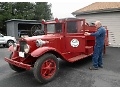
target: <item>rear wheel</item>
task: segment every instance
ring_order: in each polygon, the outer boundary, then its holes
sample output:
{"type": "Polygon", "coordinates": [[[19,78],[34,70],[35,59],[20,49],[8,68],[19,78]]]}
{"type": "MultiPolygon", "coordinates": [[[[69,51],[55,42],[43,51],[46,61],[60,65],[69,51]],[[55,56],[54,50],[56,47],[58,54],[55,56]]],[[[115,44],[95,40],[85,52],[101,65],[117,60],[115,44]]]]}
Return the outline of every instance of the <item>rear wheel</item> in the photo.
{"type": "Polygon", "coordinates": [[[42,83],[46,83],[54,79],[58,72],[59,68],[59,63],[56,56],[52,54],[46,54],[41,57],[39,58],[38,59],[35,63],[34,66],[34,75],[37,80],[42,83]]]}
{"type": "MultiPolygon", "coordinates": [[[[10,68],[15,71],[17,72],[21,72],[26,70],[22,68],[21,68],[9,63],[10,68]]],[[[14,53],[11,53],[9,58],[11,59],[13,54],[14,53]]]]}

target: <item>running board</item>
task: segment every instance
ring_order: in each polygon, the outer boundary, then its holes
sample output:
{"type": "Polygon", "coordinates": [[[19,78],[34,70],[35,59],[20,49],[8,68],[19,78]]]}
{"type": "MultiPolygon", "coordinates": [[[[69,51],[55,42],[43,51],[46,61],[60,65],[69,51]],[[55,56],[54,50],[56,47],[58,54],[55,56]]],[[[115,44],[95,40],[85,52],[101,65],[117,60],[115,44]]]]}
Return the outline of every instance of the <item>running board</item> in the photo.
{"type": "Polygon", "coordinates": [[[85,58],[92,55],[94,53],[92,53],[88,55],[83,54],[72,58],[68,59],[69,62],[74,62],[85,58]]]}

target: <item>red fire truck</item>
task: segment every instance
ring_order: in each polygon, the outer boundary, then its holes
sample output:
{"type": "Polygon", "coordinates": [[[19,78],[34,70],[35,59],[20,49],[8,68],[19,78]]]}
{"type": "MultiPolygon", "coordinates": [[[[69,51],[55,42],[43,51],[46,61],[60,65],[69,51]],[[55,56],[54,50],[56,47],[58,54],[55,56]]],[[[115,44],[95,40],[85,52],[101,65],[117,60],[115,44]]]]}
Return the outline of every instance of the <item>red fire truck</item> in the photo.
{"type": "MultiPolygon", "coordinates": [[[[42,20],[43,27],[45,32],[45,35],[22,38],[21,38],[17,44],[15,42],[10,48],[9,46],[9,51],[11,51],[12,52],[9,58],[6,58],[5,56],[5,61],[7,61],[11,69],[15,70],[13,71],[21,72],[27,70],[31,70],[29,69],[33,68],[33,72],[35,77],[39,82],[44,83],[48,82],[54,79],[57,74],[59,70],[59,63],[58,58],[60,58],[63,60],[65,60],[72,63],[73,62],[77,61],[92,55],[93,53],[93,48],[95,44],[95,37],[91,36],[84,36],[84,33],[87,32],[95,32],[96,30],[95,26],[94,25],[90,25],[84,21],[86,20],[84,19],[71,18],[57,19],[57,18],[54,20],[47,20],[49,21],[42,20]]],[[[104,47],[104,51],[105,53],[105,49],[108,44],[108,31],[106,28],[106,35],[104,47]]]]}

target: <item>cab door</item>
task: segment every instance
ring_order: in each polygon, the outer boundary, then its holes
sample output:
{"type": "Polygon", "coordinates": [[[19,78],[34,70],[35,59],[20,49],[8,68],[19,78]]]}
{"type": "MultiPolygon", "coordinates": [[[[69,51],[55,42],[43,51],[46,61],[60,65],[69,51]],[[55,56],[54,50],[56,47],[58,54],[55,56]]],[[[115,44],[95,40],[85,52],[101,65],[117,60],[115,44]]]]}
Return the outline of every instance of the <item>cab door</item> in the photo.
{"type": "Polygon", "coordinates": [[[85,52],[85,36],[83,34],[83,21],[67,21],[66,24],[66,36],[65,34],[66,38],[66,48],[67,52],[85,52]]]}

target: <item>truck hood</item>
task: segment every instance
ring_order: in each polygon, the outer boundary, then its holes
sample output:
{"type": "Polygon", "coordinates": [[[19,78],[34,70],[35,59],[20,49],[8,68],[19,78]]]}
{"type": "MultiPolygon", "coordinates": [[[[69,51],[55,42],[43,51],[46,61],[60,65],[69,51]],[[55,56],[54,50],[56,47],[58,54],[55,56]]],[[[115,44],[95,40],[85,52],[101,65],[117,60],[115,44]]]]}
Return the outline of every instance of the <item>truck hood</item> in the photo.
{"type": "Polygon", "coordinates": [[[34,41],[40,39],[44,40],[48,40],[58,38],[64,37],[59,34],[46,34],[48,35],[44,35],[36,36],[28,37],[24,38],[25,40],[29,42],[30,41],[34,41]]]}

